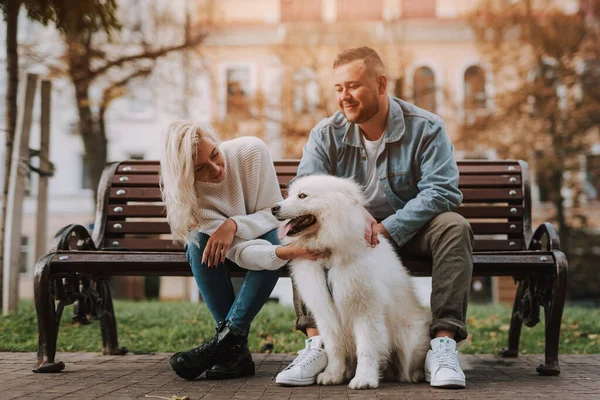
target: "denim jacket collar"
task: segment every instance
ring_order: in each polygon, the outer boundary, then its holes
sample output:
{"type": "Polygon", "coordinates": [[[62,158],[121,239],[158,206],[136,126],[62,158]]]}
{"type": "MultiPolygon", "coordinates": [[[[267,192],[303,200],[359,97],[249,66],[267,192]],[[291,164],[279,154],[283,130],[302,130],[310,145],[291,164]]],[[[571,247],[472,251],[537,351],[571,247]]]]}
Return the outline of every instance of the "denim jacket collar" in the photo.
{"type": "MultiPolygon", "coordinates": [[[[388,107],[387,121],[385,133],[386,136],[384,140],[387,143],[395,142],[401,139],[405,131],[405,123],[402,109],[400,105],[389,96],[388,97],[388,107]]],[[[344,136],[344,143],[351,146],[358,147],[362,147],[361,134],[360,127],[354,123],[349,123],[344,136]]]]}

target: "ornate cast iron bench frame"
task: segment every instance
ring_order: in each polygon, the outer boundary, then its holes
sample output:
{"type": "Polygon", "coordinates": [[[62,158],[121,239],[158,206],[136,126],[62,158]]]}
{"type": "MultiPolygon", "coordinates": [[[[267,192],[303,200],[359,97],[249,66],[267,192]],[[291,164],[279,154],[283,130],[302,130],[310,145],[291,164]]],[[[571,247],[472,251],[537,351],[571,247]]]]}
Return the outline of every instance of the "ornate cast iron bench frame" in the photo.
{"type": "MultiPolygon", "coordinates": [[[[33,372],[59,372],[65,368],[64,363],[55,360],[57,337],[61,317],[65,306],[73,304],[73,321],[86,325],[96,319],[100,321],[104,354],[117,355],[125,354],[128,350],[119,346],[110,286],[110,276],[191,276],[189,265],[181,246],[174,245],[169,238],[170,228],[165,220],[165,209],[161,202],[158,176],[159,166],[158,161],[127,161],[107,165],[101,179],[93,233],[79,225],[67,225],[56,234],[51,250],[38,260],[35,269],[34,291],[39,330],[38,357],[33,372]]],[[[551,223],[543,223],[532,233],[531,218],[530,178],[527,163],[518,160],[478,161],[459,161],[460,187],[464,195],[464,203],[456,210],[470,221],[476,236],[474,255],[474,276],[512,276],[518,284],[509,332],[508,347],[499,353],[505,357],[517,357],[522,324],[532,327],[540,321],[540,307],[545,310],[545,363],[536,368],[540,375],[556,375],[560,373],[558,354],[560,328],[566,292],[568,262],[561,250],[557,233],[551,223]]],[[[294,160],[275,161],[278,176],[284,196],[290,179],[295,176],[298,162],[294,160]]],[[[431,264],[428,260],[403,259],[413,276],[431,276],[431,264]]],[[[232,271],[232,276],[243,276],[243,270],[232,271]]],[[[284,267],[282,277],[288,273],[284,267]]]]}

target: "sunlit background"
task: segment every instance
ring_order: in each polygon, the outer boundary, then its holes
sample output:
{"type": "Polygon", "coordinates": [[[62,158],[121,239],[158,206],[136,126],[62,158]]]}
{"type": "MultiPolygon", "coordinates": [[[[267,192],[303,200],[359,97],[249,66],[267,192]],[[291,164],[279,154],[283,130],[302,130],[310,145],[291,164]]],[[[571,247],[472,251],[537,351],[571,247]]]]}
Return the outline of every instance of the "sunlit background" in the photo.
{"type": "MultiPolygon", "coordinates": [[[[94,218],[94,193],[105,162],[129,159],[159,159],[159,138],[170,121],[183,117],[213,124],[224,139],[250,134],[266,140],[274,159],[299,158],[311,127],[336,110],[330,70],[336,54],[344,48],[366,45],[377,49],[386,65],[390,93],[442,116],[456,148],[456,159],[518,158],[526,160],[532,169],[534,224],[551,220],[560,230],[564,250],[570,259],[570,300],[599,305],[600,227],[600,50],[599,32],[600,2],[596,0],[368,0],[109,0],[99,3],[99,9],[66,9],[62,15],[46,16],[23,5],[17,19],[18,73],[34,72],[52,81],[50,158],[57,170],[50,180],[47,243],[62,226],[74,222],[91,228],[94,218]],[[89,13],[89,26],[69,26],[72,13],[89,13]]],[[[192,278],[164,277],[126,277],[113,280],[116,297],[138,299],[199,300],[192,278]]],[[[24,212],[20,267],[20,298],[33,297],[32,270],[37,256],[34,249],[37,174],[31,174],[24,212]]],[[[511,278],[474,278],[471,301],[488,302],[513,302],[515,287],[511,278]]],[[[5,20],[1,24],[0,111],[8,116],[5,98],[10,89],[7,71],[16,54],[6,47],[11,38],[5,20]]],[[[291,304],[290,281],[282,279],[272,295],[282,303],[291,304]]],[[[39,108],[36,104],[30,147],[39,147],[39,108]]],[[[421,296],[428,303],[429,280],[420,280],[421,296]]],[[[0,171],[4,171],[6,156],[4,144],[0,151],[0,171]]],[[[8,119],[3,119],[1,136],[10,130],[8,119]]]]}

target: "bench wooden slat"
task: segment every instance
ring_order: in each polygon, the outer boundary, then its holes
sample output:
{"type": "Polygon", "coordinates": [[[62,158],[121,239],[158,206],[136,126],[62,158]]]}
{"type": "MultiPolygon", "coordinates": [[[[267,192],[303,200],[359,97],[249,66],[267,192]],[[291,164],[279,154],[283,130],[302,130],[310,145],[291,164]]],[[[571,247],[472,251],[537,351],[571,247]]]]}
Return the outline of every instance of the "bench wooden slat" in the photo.
{"type": "Polygon", "coordinates": [[[463,202],[497,202],[518,201],[522,199],[522,189],[518,188],[508,189],[462,189],[463,197],[463,202]]]}
{"type": "Polygon", "coordinates": [[[161,195],[160,189],[157,187],[144,187],[140,188],[111,188],[109,197],[111,201],[117,200],[128,201],[151,201],[153,202],[162,200],[161,195]]]}
{"type": "MultiPolygon", "coordinates": [[[[158,252],[183,250],[183,246],[178,244],[173,244],[172,240],[166,239],[144,238],[104,238],[103,248],[107,250],[115,249],[139,251],[158,251],[158,252]],[[113,241],[119,244],[113,245],[113,241]]],[[[474,251],[502,251],[519,250],[523,249],[523,240],[519,239],[476,239],[474,243],[474,251]]]]}
{"type": "MultiPolygon", "coordinates": [[[[504,218],[520,218],[523,214],[523,206],[475,206],[465,205],[458,208],[456,212],[462,215],[466,218],[475,219],[504,218]]],[[[117,218],[136,217],[166,217],[166,208],[162,205],[129,205],[116,203],[109,206],[108,212],[108,216],[117,218]]]]}
{"type": "Polygon", "coordinates": [[[494,175],[512,173],[521,173],[521,168],[518,164],[510,165],[487,165],[489,164],[481,165],[467,165],[458,163],[459,173],[462,175],[494,175]]]}
{"type": "Polygon", "coordinates": [[[138,217],[138,218],[145,217],[166,217],[166,209],[164,205],[137,205],[115,204],[110,204],[108,210],[108,214],[109,218],[113,217],[117,218],[138,217]]]}
{"type": "MultiPolygon", "coordinates": [[[[158,275],[165,276],[191,276],[191,271],[185,254],[178,252],[161,253],[155,252],[117,252],[109,251],[93,252],[82,251],[78,252],[61,252],[55,255],[52,260],[53,265],[52,274],[58,276],[75,272],[109,276],[125,275],[136,276],[158,275]]],[[[554,267],[554,259],[552,253],[540,252],[521,252],[517,254],[474,254],[474,276],[492,275],[517,276],[522,272],[527,273],[545,272],[554,267]],[[541,258],[545,255],[545,260],[541,258]]],[[[431,274],[431,266],[429,260],[408,260],[405,264],[413,276],[426,276],[431,274]]],[[[237,268],[231,268],[232,276],[242,276],[244,271],[237,268]]]]}
{"type": "MultiPolygon", "coordinates": [[[[461,190],[464,197],[463,202],[498,202],[515,201],[522,198],[522,190],[519,188],[508,189],[465,189],[461,190]]],[[[110,200],[121,199],[124,201],[161,201],[161,195],[159,187],[136,187],[122,188],[112,187],[110,191],[110,200]]]]}
{"type": "MultiPolygon", "coordinates": [[[[166,222],[153,221],[145,222],[133,222],[111,221],[107,224],[106,233],[123,234],[131,233],[146,234],[170,234],[170,225],[166,222]]],[[[517,235],[522,233],[522,223],[502,222],[471,222],[471,226],[475,235],[492,234],[512,234],[517,235]]]]}
{"type": "Polygon", "coordinates": [[[116,173],[125,174],[129,174],[133,175],[138,174],[150,174],[157,175],[159,171],[159,166],[158,162],[145,164],[138,164],[132,165],[128,163],[121,163],[118,168],[116,173]]]}
{"type": "Polygon", "coordinates": [[[170,239],[144,239],[140,238],[134,239],[127,238],[125,239],[117,238],[113,239],[109,238],[105,238],[103,245],[104,250],[122,250],[145,251],[156,251],[160,252],[169,251],[183,251],[183,246],[179,244],[174,244],[170,239]]]}
{"type": "Polygon", "coordinates": [[[513,234],[515,235],[522,234],[522,223],[504,222],[469,222],[475,235],[480,234],[480,235],[487,234],[513,234]]]}
{"type": "Polygon", "coordinates": [[[523,206],[476,206],[465,204],[454,210],[466,218],[473,219],[505,218],[521,218],[523,215],[523,206]]]}
{"type": "Polygon", "coordinates": [[[106,232],[111,233],[123,234],[127,233],[154,234],[170,234],[171,232],[169,224],[166,222],[150,221],[152,222],[126,222],[116,221],[107,223],[106,232]]]}
{"type": "MultiPolygon", "coordinates": [[[[463,159],[461,160],[457,160],[457,164],[459,167],[472,167],[491,166],[505,168],[512,166],[516,168],[514,171],[520,171],[520,165],[518,160],[492,160],[470,159],[463,159]]],[[[120,162],[119,169],[130,166],[134,167],[147,166],[153,166],[158,167],[161,163],[157,160],[132,160],[131,159],[120,162]]],[[[291,166],[297,167],[299,163],[300,159],[283,159],[281,160],[274,160],[273,163],[276,168],[280,167],[291,166]]]]}
{"type": "MultiPolygon", "coordinates": [[[[521,166],[515,162],[492,164],[488,162],[479,164],[475,163],[467,163],[459,161],[457,162],[460,174],[471,175],[494,175],[512,173],[521,173],[521,166]]],[[[135,164],[123,163],[117,168],[117,173],[122,174],[157,174],[160,168],[158,162],[152,163],[148,162],[147,164],[135,164]]],[[[291,161],[287,163],[275,163],[275,168],[278,174],[296,174],[297,168],[297,162],[291,161]]]]}
{"type": "Polygon", "coordinates": [[[159,186],[159,174],[115,174],[112,179],[112,186],[115,187],[148,186],[159,186]]]}
{"type": "MultiPolygon", "coordinates": [[[[459,188],[478,187],[511,187],[521,188],[521,177],[518,175],[493,175],[489,176],[483,175],[464,175],[460,177],[459,184],[459,188]]],[[[119,187],[159,186],[159,175],[143,174],[132,175],[126,174],[115,174],[112,179],[112,186],[119,187]]],[[[280,185],[289,185],[289,183],[295,176],[295,174],[279,175],[278,180],[280,185]]]]}
{"type": "Polygon", "coordinates": [[[520,250],[524,249],[524,241],[519,239],[501,239],[497,240],[491,239],[481,239],[475,238],[473,251],[501,251],[520,250]]]}

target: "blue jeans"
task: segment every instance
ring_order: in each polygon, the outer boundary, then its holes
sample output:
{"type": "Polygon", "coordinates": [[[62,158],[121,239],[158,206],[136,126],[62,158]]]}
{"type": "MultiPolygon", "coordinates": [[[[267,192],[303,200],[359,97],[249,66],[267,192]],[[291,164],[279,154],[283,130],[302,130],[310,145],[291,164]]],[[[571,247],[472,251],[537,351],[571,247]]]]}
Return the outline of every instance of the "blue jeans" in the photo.
{"type": "MultiPolygon", "coordinates": [[[[208,268],[207,264],[202,262],[202,255],[210,236],[197,231],[198,247],[192,242],[186,242],[186,255],[190,263],[191,269],[201,294],[218,327],[224,321],[230,330],[238,334],[247,335],[252,321],[268,299],[279,277],[279,270],[248,270],[236,298],[231,281],[229,267],[238,265],[228,259],[216,267],[208,268]]],[[[260,237],[275,245],[279,244],[277,228],[260,237]]]]}

